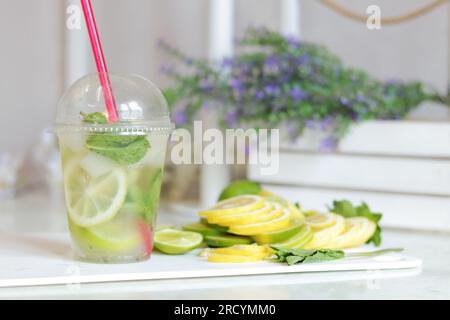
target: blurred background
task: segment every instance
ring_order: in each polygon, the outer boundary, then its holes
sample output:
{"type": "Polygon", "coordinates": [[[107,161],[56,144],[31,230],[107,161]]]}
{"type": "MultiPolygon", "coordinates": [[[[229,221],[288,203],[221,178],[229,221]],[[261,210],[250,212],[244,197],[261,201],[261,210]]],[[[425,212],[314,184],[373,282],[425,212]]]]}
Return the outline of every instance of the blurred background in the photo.
{"type": "MultiPolygon", "coordinates": [[[[160,71],[161,66],[173,63],[165,52],[158,48],[157,43],[161,38],[190,56],[202,58],[214,57],[217,44],[211,33],[239,36],[250,26],[264,26],[276,31],[293,33],[301,40],[325,45],[331,51],[341,57],[345,65],[360,68],[382,80],[390,78],[421,81],[432,86],[444,94],[448,89],[450,69],[450,6],[446,3],[410,21],[384,26],[379,30],[369,30],[365,24],[348,18],[315,0],[284,1],[278,0],[237,0],[222,4],[230,13],[217,14],[218,2],[205,0],[92,0],[106,57],[110,71],[142,74],[164,89],[170,82],[160,71]]],[[[0,186],[6,199],[8,191],[19,200],[21,195],[13,190],[40,189],[53,184],[60,188],[59,160],[53,136],[45,131],[53,125],[57,101],[66,88],[78,78],[95,70],[83,19],[80,30],[69,30],[66,26],[69,6],[79,1],[43,0],[0,0],[0,38],[2,79],[0,83],[1,106],[0,127],[0,186]]],[[[423,136],[428,129],[431,136],[397,156],[394,152],[378,150],[376,158],[387,156],[394,164],[381,162],[369,168],[380,168],[378,175],[387,167],[385,185],[401,180],[401,186],[382,189],[379,181],[372,182],[368,176],[363,186],[342,184],[336,179],[329,184],[303,177],[293,181],[287,180],[282,175],[261,182],[278,186],[290,197],[306,197],[304,188],[308,189],[309,205],[325,201],[331,192],[360,200],[364,195],[389,212],[403,211],[390,220],[397,227],[412,201],[421,208],[438,208],[439,224],[450,229],[450,212],[442,207],[448,204],[450,192],[450,150],[442,150],[450,144],[448,124],[450,113],[448,107],[426,102],[409,114],[406,119],[428,124],[417,128],[423,136]],[[433,140],[444,141],[433,149],[421,142],[433,140]],[[409,166],[409,171],[401,171],[401,177],[394,176],[397,168],[409,166]],[[426,185],[420,189],[407,186],[419,184],[426,185]],[[293,184],[300,189],[284,189],[293,184]],[[419,171],[416,181],[409,178],[419,171]],[[418,150],[419,155],[412,153],[412,149],[418,150]],[[433,137],[434,132],[439,132],[437,137],[433,137]]],[[[173,168],[169,163],[166,190],[178,201],[184,198],[195,199],[199,197],[198,167],[173,168]],[[189,188],[193,183],[198,188],[189,188]]],[[[368,6],[374,4],[381,8],[382,16],[397,16],[413,11],[431,2],[427,0],[334,0],[338,4],[364,15],[368,6]]],[[[350,157],[361,156],[365,162],[347,162],[347,168],[362,166],[369,160],[357,150],[350,150],[350,157]]],[[[11,210],[18,204],[3,199],[3,211],[11,210]]],[[[395,130],[405,137],[415,133],[408,128],[395,130]]],[[[317,177],[323,168],[306,166],[317,177]]],[[[374,135],[382,135],[382,129],[367,129],[374,135]]],[[[323,157],[305,160],[324,163],[323,157]]],[[[414,144],[410,140],[404,143],[398,140],[397,145],[414,144]]],[[[424,223],[418,218],[414,226],[424,223]]],[[[239,177],[245,176],[245,170],[238,173],[239,177]]],[[[261,179],[255,174],[250,174],[253,179],[261,179]]]]}

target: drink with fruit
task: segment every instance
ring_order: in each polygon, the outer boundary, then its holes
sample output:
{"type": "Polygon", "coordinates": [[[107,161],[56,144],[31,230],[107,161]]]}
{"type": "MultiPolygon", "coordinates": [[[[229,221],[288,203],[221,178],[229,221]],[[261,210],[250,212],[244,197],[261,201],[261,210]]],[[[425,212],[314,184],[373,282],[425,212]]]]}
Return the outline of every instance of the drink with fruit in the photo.
{"type": "MultiPolygon", "coordinates": [[[[118,77],[111,75],[112,85],[116,84],[116,96],[122,101],[121,106],[128,106],[141,111],[136,114],[130,114],[131,110],[123,107],[120,120],[116,123],[108,123],[106,114],[100,111],[89,112],[79,111],[77,125],[59,122],[57,126],[60,146],[68,224],[74,251],[77,257],[83,260],[97,262],[128,262],[142,260],[149,257],[153,246],[153,229],[155,224],[163,174],[165,154],[170,128],[170,122],[165,125],[160,121],[158,125],[145,121],[145,108],[155,109],[155,98],[148,108],[144,103],[146,90],[155,89],[146,80],[136,77],[118,77]],[[130,87],[138,90],[129,99],[130,87]],[[136,107],[136,101],[141,101],[140,109],[136,107]]],[[[88,107],[93,105],[87,102],[93,98],[89,93],[97,78],[87,76],[64,96],[59,108],[59,118],[68,118],[67,109],[71,110],[72,95],[80,91],[87,95],[85,103],[88,107]]],[[[162,111],[167,112],[164,99],[157,90],[151,97],[157,97],[162,107],[162,111]]],[[[99,108],[102,103],[98,101],[99,108]]]]}

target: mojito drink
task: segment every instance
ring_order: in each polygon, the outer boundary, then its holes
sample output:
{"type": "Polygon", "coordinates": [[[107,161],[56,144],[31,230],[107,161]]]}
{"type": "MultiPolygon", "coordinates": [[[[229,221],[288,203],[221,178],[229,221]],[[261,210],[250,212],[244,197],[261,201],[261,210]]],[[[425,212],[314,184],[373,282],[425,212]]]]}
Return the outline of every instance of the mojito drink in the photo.
{"type": "Polygon", "coordinates": [[[59,133],[59,138],[64,178],[64,186],[69,228],[72,239],[73,248],[77,256],[83,260],[98,262],[127,262],[145,259],[150,255],[152,249],[153,229],[155,224],[163,173],[163,168],[168,135],[164,133],[154,134],[134,133],[130,134],[94,133],[59,133]]]}

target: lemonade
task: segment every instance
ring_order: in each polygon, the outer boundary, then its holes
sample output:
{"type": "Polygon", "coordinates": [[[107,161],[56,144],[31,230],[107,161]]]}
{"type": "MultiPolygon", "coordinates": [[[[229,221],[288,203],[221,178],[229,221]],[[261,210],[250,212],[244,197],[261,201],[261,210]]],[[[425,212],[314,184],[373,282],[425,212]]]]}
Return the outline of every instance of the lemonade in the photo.
{"type": "MultiPolygon", "coordinates": [[[[145,139],[145,152],[140,151],[136,158],[130,157],[131,148],[124,158],[118,155],[112,156],[115,147],[111,145],[99,151],[87,143],[94,135],[83,135],[72,133],[60,134],[60,145],[69,228],[75,253],[80,259],[101,262],[119,262],[145,259],[151,252],[152,248],[153,228],[156,222],[156,216],[161,186],[165,153],[165,148],[157,148],[166,145],[167,135],[137,136],[115,136],[127,142],[145,139]],[[153,143],[159,144],[152,148],[153,143]]],[[[95,140],[112,139],[113,135],[107,134],[95,134],[95,140]]],[[[124,144],[123,148],[127,148],[128,144],[124,144]]]]}
{"type": "Polygon", "coordinates": [[[64,181],[64,188],[68,225],[75,255],[80,259],[85,261],[109,263],[139,261],[149,257],[153,247],[154,230],[163,175],[165,156],[169,134],[173,129],[166,101],[159,89],[152,83],[141,76],[109,74],[118,114],[118,120],[110,121],[106,108],[98,73],[82,77],[68,89],[59,102],[57,110],[55,130],[58,136],[64,181]]]}

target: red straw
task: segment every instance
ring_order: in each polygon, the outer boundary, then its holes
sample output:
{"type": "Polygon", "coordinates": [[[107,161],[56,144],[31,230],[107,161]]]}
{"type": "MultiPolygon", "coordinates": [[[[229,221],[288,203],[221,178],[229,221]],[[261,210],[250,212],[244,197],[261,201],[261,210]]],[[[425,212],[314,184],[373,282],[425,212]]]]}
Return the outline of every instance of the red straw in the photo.
{"type": "Polygon", "coordinates": [[[118,120],[118,114],[113,94],[105,60],[103,53],[102,47],[98,33],[93,11],[90,0],[80,0],[84,14],[89,35],[92,48],[94,55],[95,60],[100,82],[103,90],[109,122],[114,122],[118,120]]]}

